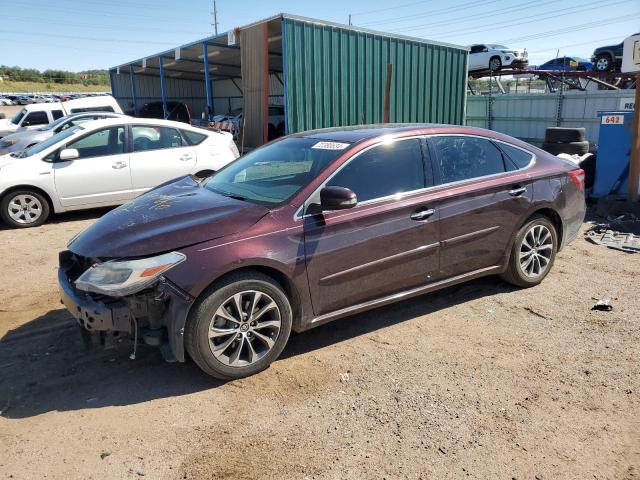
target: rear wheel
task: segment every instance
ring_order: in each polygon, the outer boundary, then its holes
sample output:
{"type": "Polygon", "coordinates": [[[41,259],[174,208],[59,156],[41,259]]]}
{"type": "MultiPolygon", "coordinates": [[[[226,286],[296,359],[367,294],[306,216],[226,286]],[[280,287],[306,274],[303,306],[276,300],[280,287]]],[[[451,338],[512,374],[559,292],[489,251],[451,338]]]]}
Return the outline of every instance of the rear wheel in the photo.
{"type": "Polygon", "coordinates": [[[6,224],[16,228],[23,228],[39,226],[47,220],[50,210],[49,204],[42,194],[31,190],[17,190],[5,195],[0,202],[0,215],[6,224]]]}
{"type": "Polygon", "coordinates": [[[188,322],[185,332],[185,345],[189,354],[198,366],[211,376],[222,379],[235,379],[255,374],[267,368],[280,354],[288,341],[292,324],[292,312],[290,304],[282,288],[269,277],[258,272],[249,272],[230,276],[220,284],[213,286],[194,307],[193,313],[188,322]]]}
{"type": "Polygon", "coordinates": [[[554,262],[558,243],[556,230],[553,224],[547,217],[540,215],[535,215],[518,231],[511,251],[507,271],[500,276],[506,281],[520,287],[530,287],[539,284],[549,272],[554,262]]]}

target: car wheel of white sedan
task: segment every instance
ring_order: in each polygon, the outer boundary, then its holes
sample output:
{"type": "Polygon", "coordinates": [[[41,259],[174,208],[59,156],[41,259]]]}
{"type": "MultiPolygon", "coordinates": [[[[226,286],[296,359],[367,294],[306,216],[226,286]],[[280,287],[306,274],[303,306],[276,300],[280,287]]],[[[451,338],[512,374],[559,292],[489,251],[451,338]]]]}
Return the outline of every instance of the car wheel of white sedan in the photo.
{"type": "Polygon", "coordinates": [[[47,220],[50,210],[48,201],[39,193],[35,191],[25,190],[11,192],[4,196],[0,202],[0,215],[6,224],[18,228],[34,227],[42,224],[47,220]]]}

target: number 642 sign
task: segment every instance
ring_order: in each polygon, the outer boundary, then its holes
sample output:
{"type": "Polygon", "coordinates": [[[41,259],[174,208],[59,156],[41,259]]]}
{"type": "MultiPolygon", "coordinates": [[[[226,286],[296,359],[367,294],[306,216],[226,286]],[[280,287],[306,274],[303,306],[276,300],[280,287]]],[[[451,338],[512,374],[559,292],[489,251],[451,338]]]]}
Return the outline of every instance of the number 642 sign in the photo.
{"type": "Polygon", "coordinates": [[[603,115],[602,118],[601,124],[611,125],[614,124],[623,124],[624,122],[624,116],[622,115],[603,115]]]}

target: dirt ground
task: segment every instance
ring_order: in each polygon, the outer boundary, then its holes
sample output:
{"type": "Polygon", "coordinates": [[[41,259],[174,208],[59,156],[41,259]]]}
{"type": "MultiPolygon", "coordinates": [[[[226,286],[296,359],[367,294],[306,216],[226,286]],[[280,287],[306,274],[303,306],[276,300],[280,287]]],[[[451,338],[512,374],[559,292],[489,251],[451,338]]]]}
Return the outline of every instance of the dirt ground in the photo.
{"type": "Polygon", "coordinates": [[[13,105],[9,106],[0,106],[0,113],[4,114],[7,119],[11,119],[17,112],[21,110],[24,106],[20,105],[13,105]]]}
{"type": "Polygon", "coordinates": [[[54,223],[27,230],[1,230],[0,285],[0,478],[108,479],[137,478],[196,479],[437,479],[444,478],[557,479],[636,479],[640,477],[640,296],[640,257],[596,246],[580,238],[559,254],[552,273],[540,286],[527,290],[514,289],[492,277],[338,321],[292,338],[281,359],[260,375],[224,384],[206,377],[192,364],[166,364],[155,349],[140,349],[137,361],[128,360],[129,348],[90,353],[83,351],[76,327],[57,299],[55,274],[57,255],[71,236],[91,223],[101,212],[59,216],[54,223]],[[611,312],[591,311],[596,298],[610,294],[615,308],[611,312]]]}

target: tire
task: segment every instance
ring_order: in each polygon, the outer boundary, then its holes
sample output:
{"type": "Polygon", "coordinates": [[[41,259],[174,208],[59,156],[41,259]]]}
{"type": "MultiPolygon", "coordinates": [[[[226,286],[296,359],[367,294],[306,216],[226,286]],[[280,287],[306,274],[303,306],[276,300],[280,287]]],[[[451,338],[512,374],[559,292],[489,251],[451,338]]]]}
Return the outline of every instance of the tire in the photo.
{"type": "Polygon", "coordinates": [[[502,67],[502,65],[500,57],[496,56],[490,58],[489,65],[489,70],[492,71],[500,71],[502,67]]]}
{"type": "Polygon", "coordinates": [[[589,152],[589,141],[583,141],[581,142],[553,143],[549,142],[544,142],[542,148],[549,153],[556,155],[563,153],[571,155],[583,155],[589,152]]]}
{"type": "Polygon", "coordinates": [[[609,54],[601,54],[596,57],[594,64],[594,70],[600,72],[606,72],[611,70],[613,63],[609,54]]]}
{"type": "Polygon", "coordinates": [[[268,139],[269,141],[273,140],[277,138],[277,131],[276,127],[272,124],[269,124],[268,127],[268,139]]]}
{"type": "Polygon", "coordinates": [[[553,143],[557,142],[561,143],[570,142],[581,142],[585,141],[585,127],[547,127],[545,133],[545,142],[553,143]]]}
{"type": "Polygon", "coordinates": [[[50,212],[50,207],[47,199],[37,191],[25,189],[13,191],[5,195],[0,202],[0,216],[5,223],[14,228],[24,228],[35,227],[43,224],[49,216],[50,212]]]}
{"type": "MultiPolygon", "coordinates": [[[[503,280],[519,287],[526,288],[538,285],[547,276],[553,265],[557,251],[558,241],[555,227],[548,217],[536,214],[529,219],[518,231],[511,250],[507,270],[500,276],[503,280]],[[543,269],[536,274],[535,269],[535,261],[541,268],[545,260],[535,258],[531,260],[534,264],[525,266],[521,263],[520,253],[535,250],[535,256],[547,258],[543,269]],[[542,233],[539,238],[544,240],[541,244],[541,248],[528,249],[525,243],[535,245],[535,231],[542,233]],[[550,233],[550,239],[542,235],[546,232],[550,233]],[[532,275],[527,271],[532,268],[532,275]],[[533,237],[530,232],[534,232],[533,237]]],[[[531,254],[527,258],[523,258],[522,262],[527,262],[531,254]]]]}
{"type": "Polygon", "coordinates": [[[265,369],[280,355],[288,340],[292,325],[292,311],[289,300],[279,284],[270,277],[258,272],[244,272],[236,274],[232,274],[221,282],[213,285],[201,296],[192,309],[185,330],[185,348],[196,364],[206,373],[218,379],[228,380],[241,378],[255,374],[265,369]],[[235,299],[239,294],[243,321],[238,321],[239,315],[235,299]],[[252,323],[249,310],[253,310],[253,316],[263,309],[267,309],[252,323]],[[255,308],[251,309],[255,298],[252,293],[260,293],[255,308]],[[209,338],[212,326],[215,330],[215,337],[209,338]],[[278,328],[274,325],[279,321],[278,328]]]}

